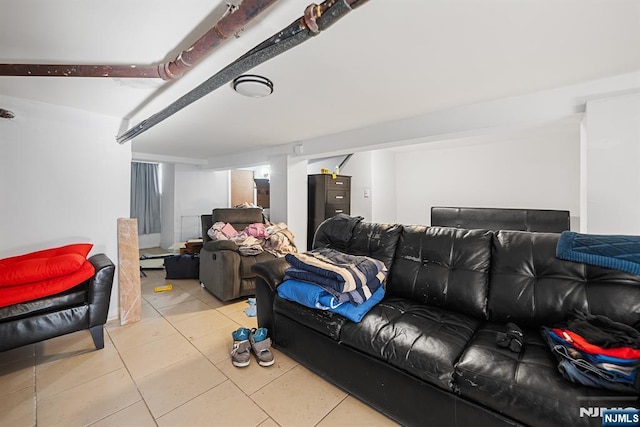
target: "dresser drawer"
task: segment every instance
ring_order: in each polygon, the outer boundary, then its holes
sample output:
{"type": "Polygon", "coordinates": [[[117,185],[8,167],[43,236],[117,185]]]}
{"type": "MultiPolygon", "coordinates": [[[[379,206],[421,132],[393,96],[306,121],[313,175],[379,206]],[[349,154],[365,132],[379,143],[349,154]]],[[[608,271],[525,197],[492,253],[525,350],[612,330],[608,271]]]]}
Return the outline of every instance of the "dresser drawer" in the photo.
{"type": "Polygon", "coordinates": [[[346,204],[350,202],[350,191],[347,189],[341,189],[339,190],[327,190],[326,204],[346,204]]]}
{"type": "Polygon", "coordinates": [[[328,218],[336,215],[342,213],[350,215],[350,206],[347,202],[347,204],[327,204],[325,207],[325,218],[328,218]]]}
{"type": "Polygon", "coordinates": [[[327,190],[339,190],[337,189],[350,190],[350,181],[351,177],[345,176],[337,176],[335,180],[329,175],[327,175],[327,190]]]}

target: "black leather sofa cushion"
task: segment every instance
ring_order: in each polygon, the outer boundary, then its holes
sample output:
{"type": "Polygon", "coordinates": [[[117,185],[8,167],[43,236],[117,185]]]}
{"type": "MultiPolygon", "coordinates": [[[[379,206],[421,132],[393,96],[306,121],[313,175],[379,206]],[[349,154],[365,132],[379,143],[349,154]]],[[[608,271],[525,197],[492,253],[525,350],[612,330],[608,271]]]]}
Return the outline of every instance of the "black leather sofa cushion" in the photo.
{"type": "Polygon", "coordinates": [[[599,389],[584,387],[565,381],[557,371],[558,362],[551,353],[548,346],[537,329],[523,329],[524,343],[522,351],[518,353],[496,345],[496,334],[505,330],[504,324],[490,322],[483,325],[478,330],[456,365],[454,377],[457,389],[460,395],[480,403],[531,426],[564,426],[591,425],[595,420],[599,426],[600,420],[580,416],[580,407],[590,407],[589,397],[615,396],[610,392],[599,389]]]}
{"type": "Polygon", "coordinates": [[[61,293],[46,297],[0,308],[0,323],[10,321],[30,316],[38,312],[56,310],[84,304],[87,299],[87,281],[68,290],[61,293]]]}
{"type": "Polygon", "coordinates": [[[637,277],[623,272],[558,259],[555,255],[559,234],[551,233],[532,233],[508,231],[499,231],[494,238],[491,273],[491,283],[488,306],[491,320],[506,322],[512,321],[521,326],[539,327],[543,325],[550,326],[566,320],[567,314],[576,309],[595,314],[604,315],[616,321],[640,328],[640,284],[637,277]]]}
{"type": "Polygon", "coordinates": [[[388,298],[373,308],[360,323],[347,322],[341,327],[340,338],[341,343],[387,362],[396,367],[442,388],[450,390],[452,386],[453,367],[477,328],[480,322],[472,317],[437,307],[432,307],[401,298],[388,298]]]}
{"type": "Polygon", "coordinates": [[[345,323],[350,322],[345,318],[337,314],[327,311],[312,309],[297,303],[275,296],[273,306],[274,312],[290,318],[314,330],[335,340],[339,339],[341,329],[345,323]]]}
{"type": "Polygon", "coordinates": [[[368,256],[382,261],[389,268],[393,259],[400,234],[402,230],[402,226],[395,224],[381,224],[375,223],[355,222],[350,229],[351,237],[347,240],[343,234],[337,235],[334,233],[336,228],[344,229],[344,218],[339,215],[328,219],[321,223],[316,232],[314,240],[314,247],[329,247],[351,255],[368,256]]]}
{"type": "Polygon", "coordinates": [[[488,275],[490,269],[492,232],[484,230],[465,230],[442,227],[405,226],[401,235],[392,269],[390,273],[388,286],[389,294],[399,296],[429,305],[438,306],[474,316],[481,319],[487,319],[488,275]]]}

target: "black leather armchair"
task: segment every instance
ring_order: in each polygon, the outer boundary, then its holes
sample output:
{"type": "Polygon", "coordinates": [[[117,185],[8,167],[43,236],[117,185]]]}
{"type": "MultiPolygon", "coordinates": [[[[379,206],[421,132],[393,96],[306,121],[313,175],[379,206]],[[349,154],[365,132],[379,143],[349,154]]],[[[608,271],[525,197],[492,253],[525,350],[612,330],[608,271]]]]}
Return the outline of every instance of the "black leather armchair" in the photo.
{"type": "Polygon", "coordinates": [[[0,308],[0,352],[85,329],[90,330],[96,349],[104,348],[104,332],[103,327],[107,319],[113,281],[115,266],[105,254],[97,254],[88,259],[93,265],[95,269],[94,276],[82,283],[66,291],[50,296],[0,308]]]}
{"type": "Polygon", "coordinates": [[[255,294],[255,285],[256,275],[250,267],[256,263],[276,258],[272,254],[264,252],[254,256],[241,255],[236,244],[230,241],[212,241],[207,232],[215,222],[230,223],[237,231],[241,231],[249,225],[255,223],[263,223],[264,219],[261,208],[220,208],[213,210],[211,215],[201,215],[203,242],[203,247],[200,253],[200,265],[199,278],[202,285],[220,300],[226,301],[255,294]]]}

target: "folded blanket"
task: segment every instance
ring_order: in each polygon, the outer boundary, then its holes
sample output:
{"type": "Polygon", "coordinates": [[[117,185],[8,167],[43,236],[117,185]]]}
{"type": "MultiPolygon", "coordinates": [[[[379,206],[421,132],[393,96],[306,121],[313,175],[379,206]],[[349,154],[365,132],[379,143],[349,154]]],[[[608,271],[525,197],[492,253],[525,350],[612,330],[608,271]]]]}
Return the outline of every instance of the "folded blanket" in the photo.
{"type": "Polygon", "coordinates": [[[384,264],[380,261],[369,257],[350,255],[328,248],[321,248],[302,254],[289,254],[285,256],[287,262],[293,266],[285,271],[287,276],[296,279],[321,285],[332,294],[337,297],[340,302],[350,301],[356,304],[360,304],[367,300],[379,288],[386,278],[387,270],[384,264]]]}
{"type": "Polygon", "coordinates": [[[319,286],[334,297],[339,302],[351,302],[355,304],[361,304],[370,298],[375,291],[381,286],[382,282],[377,278],[370,280],[366,285],[349,292],[341,292],[337,290],[341,283],[326,277],[310,272],[292,267],[286,270],[284,281],[289,279],[307,282],[319,286]]]}
{"type": "Polygon", "coordinates": [[[341,315],[356,323],[361,321],[365,314],[384,298],[384,287],[379,287],[369,299],[363,303],[358,305],[348,302],[340,303],[329,293],[324,289],[314,284],[301,281],[291,280],[285,280],[277,289],[278,295],[282,298],[292,301],[311,308],[330,311],[341,315]]]}
{"type": "Polygon", "coordinates": [[[563,231],[556,247],[556,256],[561,259],[624,271],[636,275],[640,275],[640,236],[622,235],[605,235],[583,234],[567,231],[563,231]]]}

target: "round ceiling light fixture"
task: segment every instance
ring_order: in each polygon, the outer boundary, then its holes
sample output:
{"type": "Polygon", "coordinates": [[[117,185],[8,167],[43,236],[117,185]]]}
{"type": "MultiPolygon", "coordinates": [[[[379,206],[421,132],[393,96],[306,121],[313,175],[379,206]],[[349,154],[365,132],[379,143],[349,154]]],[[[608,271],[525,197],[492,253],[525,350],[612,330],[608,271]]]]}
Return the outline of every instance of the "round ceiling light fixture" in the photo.
{"type": "Polygon", "coordinates": [[[245,96],[256,98],[259,98],[267,96],[273,93],[273,82],[267,78],[262,76],[249,74],[245,74],[237,77],[233,81],[233,87],[236,92],[245,96]]]}

